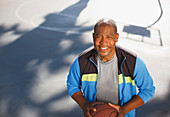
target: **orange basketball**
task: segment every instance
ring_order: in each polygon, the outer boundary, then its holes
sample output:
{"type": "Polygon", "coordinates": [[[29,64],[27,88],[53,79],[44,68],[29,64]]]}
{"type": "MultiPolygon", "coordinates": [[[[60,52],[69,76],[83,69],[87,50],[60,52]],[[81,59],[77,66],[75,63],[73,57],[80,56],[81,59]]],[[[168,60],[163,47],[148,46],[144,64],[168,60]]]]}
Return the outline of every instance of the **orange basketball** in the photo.
{"type": "Polygon", "coordinates": [[[103,103],[104,104],[100,103],[102,104],[95,104],[93,107],[97,108],[96,109],[95,113],[94,111],[91,111],[91,113],[92,117],[116,117],[117,115],[118,114],[116,109],[107,104],[103,103]]]}

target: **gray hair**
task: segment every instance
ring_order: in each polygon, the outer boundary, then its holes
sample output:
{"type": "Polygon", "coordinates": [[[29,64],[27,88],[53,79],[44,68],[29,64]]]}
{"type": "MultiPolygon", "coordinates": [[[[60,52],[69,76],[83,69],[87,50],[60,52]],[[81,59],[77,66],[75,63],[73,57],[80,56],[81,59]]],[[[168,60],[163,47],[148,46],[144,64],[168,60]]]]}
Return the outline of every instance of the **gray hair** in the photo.
{"type": "Polygon", "coordinates": [[[94,28],[94,32],[96,32],[97,27],[101,25],[101,24],[105,24],[110,26],[113,27],[114,27],[115,31],[116,34],[117,32],[117,26],[115,21],[109,18],[103,18],[99,20],[98,21],[95,25],[94,28]]]}

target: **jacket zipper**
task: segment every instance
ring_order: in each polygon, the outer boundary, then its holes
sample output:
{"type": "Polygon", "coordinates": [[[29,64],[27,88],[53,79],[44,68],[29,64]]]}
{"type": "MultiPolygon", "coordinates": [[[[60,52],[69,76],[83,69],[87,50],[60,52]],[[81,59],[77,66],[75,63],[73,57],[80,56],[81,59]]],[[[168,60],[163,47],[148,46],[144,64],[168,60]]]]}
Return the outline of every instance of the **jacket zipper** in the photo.
{"type": "MultiPolygon", "coordinates": [[[[98,77],[98,67],[90,58],[89,60],[96,66],[97,70],[97,78],[96,85],[97,85],[98,77]]],[[[96,101],[97,97],[96,98],[97,90],[97,86],[96,87],[95,97],[94,101],[96,101]]]]}

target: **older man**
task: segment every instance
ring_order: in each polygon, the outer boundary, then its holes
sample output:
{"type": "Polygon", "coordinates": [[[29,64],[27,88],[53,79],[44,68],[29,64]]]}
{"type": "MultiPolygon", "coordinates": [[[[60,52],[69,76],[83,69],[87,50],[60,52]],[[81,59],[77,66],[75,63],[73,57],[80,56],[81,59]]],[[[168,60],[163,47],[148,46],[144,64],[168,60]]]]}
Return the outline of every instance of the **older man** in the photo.
{"type": "Polygon", "coordinates": [[[118,113],[118,117],[135,117],[135,109],[140,106],[147,102],[149,99],[153,97],[155,91],[155,87],[153,85],[153,81],[145,65],[141,59],[135,54],[125,49],[115,45],[118,40],[119,35],[117,32],[117,28],[116,23],[112,20],[107,18],[103,18],[97,22],[94,28],[93,38],[94,46],[86,50],[79,55],[72,65],[67,79],[67,85],[68,91],[74,100],[78,103],[80,107],[83,111],[85,117],[91,117],[90,110],[95,111],[97,110],[92,106],[99,102],[104,102],[117,109],[118,113]],[[136,85],[139,90],[138,95],[136,92],[136,85]]]}

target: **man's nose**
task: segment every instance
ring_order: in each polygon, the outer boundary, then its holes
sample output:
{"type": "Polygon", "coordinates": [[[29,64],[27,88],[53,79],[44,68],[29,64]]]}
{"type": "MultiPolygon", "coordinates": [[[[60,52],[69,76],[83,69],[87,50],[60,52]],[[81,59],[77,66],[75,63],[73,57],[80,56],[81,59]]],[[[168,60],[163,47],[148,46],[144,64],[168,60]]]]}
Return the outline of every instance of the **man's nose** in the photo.
{"type": "Polygon", "coordinates": [[[104,45],[105,44],[107,43],[107,38],[104,36],[103,36],[100,42],[100,43],[104,45]]]}

